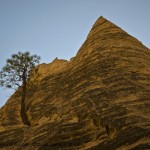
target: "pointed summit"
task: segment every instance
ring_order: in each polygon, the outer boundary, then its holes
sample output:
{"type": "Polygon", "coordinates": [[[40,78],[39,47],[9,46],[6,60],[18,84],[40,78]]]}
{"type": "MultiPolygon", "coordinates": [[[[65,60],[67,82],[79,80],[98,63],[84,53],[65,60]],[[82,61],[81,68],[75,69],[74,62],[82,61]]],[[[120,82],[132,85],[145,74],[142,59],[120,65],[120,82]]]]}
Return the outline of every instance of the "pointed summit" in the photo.
{"type": "Polygon", "coordinates": [[[101,23],[108,21],[107,19],[102,16],[100,16],[96,21],[94,25],[93,26],[93,27],[96,26],[101,23]]]}
{"type": "Polygon", "coordinates": [[[88,54],[88,55],[94,50],[98,50],[103,51],[107,49],[110,51],[112,51],[113,47],[117,47],[121,48],[135,46],[143,46],[141,42],[140,42],[135,38],[130,35],[119,27],[113,23],[109,21],[102,16],[97,19],[97,20],[94,24],[91,30],[88,35],[86,40],[80,49],[77,55],[80,55],[82,58],[83,54],[84,56],[88,54]]]}
{"type": "Polygon", "coordinates": [[[116,29],[116,32],[120,31],[119,32],[127,33],[119,27],[113,23],[109,21],[105,18],[102,16],[100,16],[96,21],[93,26],[88,36],[89,37],[94,34],[98,32],[96,31],[103,31],[100,33],[104,32],[109,33],[113,33],[116,29]]]}
{"type": "Polygon", "coordinates": [[[101,16],[96,20],[99,21],[108,20],[102,16],[101,16]]]}

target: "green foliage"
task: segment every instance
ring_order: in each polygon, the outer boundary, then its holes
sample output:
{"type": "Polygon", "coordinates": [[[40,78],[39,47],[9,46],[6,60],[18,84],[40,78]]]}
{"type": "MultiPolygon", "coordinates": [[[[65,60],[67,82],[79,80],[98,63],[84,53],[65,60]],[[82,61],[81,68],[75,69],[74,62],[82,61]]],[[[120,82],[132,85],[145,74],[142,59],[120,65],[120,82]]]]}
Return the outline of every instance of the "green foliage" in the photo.
{"type": "Polygon", "coordinates": [[[24,77],[27,81],[29,77],[29,73],[31,69],[32,69],[39,63],[40,57],[36,55],[30,55],[30,51],[29,53],[28,51],[24,53],[20,52],[19,52],[16,54],[11,55],[11,58],[6,61],[7,62],[0,73],[0,85],[9,88],[15,88],[21,86],[23,82],[23,75],[24,77]]]}

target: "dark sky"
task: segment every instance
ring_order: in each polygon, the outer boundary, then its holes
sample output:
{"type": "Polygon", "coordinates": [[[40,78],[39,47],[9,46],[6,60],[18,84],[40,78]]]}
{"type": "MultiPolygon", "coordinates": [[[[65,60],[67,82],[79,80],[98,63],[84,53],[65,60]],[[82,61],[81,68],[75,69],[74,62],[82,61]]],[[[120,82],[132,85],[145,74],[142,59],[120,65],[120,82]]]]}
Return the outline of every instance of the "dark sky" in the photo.
{"type": "MultiPolygon", "coordinates": [[[[55,57],[61,58],[69,60],[71,57],[75,56],[77,52],[85,40],[87,35],[95,21],[102,15],[102,16],[111,21],[139,40],[148,47],[150,47],[150,0],[0,0],[0,59],[0,71],[5,64],[6,59],[10,57],[11,55],[20,51],[29,51],[33,54],[40,55],[42,58],[41,63],[48,63],[52,61],[55,57]]],[[[4,88],[0,88],[0,107],[3,105],[12,93],[13,92],[4,88]]]]}

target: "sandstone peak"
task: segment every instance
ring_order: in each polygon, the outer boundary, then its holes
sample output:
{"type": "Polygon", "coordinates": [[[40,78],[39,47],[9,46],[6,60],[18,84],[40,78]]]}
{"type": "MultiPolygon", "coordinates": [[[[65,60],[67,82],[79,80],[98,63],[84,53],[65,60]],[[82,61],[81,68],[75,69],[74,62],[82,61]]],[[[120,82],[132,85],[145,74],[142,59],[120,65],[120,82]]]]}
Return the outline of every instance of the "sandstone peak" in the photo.
{"type": "Polygon", "coordinates": [[[107,19],[102,16],[100,16],[96,21],[93,26],[95,26],[100,23],[104,23],[102,22],[106,21],[104,22],[109,21],[107,19]]]}
{"type": "Polygon", "coordinates": [[[88,35],[86,40],[80,49],[77,54],[78,59],[83,59],[83,57],[85,58],[90,55],[93,51],[98,50],[99,50],[102,52],[107,51],[107,52],[111,51],[116,47],[120,48],[123,47],[127,47],[134,46],[135,48],[139,46],[144,46],[142,43],[119,27],[113,23],[101,16],[101,17],[97,19],[88,35]]]}
{"type": "Polygon", "coordinates": [[[136,39],[128,34],[120,28],[104,18],[100,17],[93,26],[86,40],[75,57],[69,61],[56,59],[48,64],[42,64],[37,67],[37,72],[42,76],[38,83],[33,85],[27,89],[27,95],[25,103],[26,107],[26,112],[28,116],[31,126],[28,127],[23,124],[20,115],[20,94],[17,90],[5,105],[4,107],[0,109],[0,148],[5,149],[10,149],[14,150],[18,149],[22,150],[39,149],[68,149],[73,150],[77,149],[82,150],[104,150],[108,149],[115,150],[130,149],[135,150],[150,149],[150,145],[149,141],[150,137],[150,67],[150,50],[143,45],[136,39]]]}

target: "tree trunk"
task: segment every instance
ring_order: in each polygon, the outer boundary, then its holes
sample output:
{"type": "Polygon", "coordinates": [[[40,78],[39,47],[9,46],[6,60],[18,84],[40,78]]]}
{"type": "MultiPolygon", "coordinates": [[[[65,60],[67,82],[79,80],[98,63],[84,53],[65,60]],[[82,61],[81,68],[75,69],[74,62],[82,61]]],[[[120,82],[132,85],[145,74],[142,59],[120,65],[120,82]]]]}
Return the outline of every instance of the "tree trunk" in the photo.
{"type": "Polygon", "coordinates": [[[22,76],[23,83],[22,88],[22,92],[21,107],[21,111],[20,112],[22,120],[24,124],[30,126],[31,125],[28,119],[28,117],[26,113],[25,105],[26,93],[26,69],[24,69],[22,76]]]}

